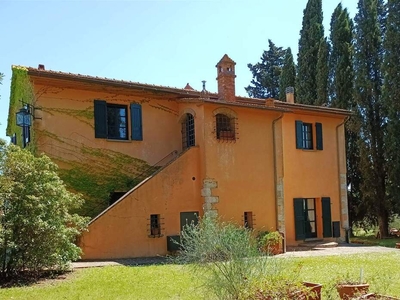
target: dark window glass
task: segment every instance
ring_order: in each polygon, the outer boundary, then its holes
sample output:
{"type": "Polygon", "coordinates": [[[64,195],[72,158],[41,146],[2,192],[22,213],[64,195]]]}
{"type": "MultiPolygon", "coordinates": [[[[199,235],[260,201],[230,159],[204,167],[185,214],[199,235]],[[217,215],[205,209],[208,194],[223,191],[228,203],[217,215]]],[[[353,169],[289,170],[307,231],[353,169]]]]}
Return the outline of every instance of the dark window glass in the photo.
{"type": "Polygon", "coordinates": [[[313,149],[313,145],[312,128],[312,124],[308,123],[303,123],[302,126],[302,131],[303,149],[313,149]]]}
{"type": "Polygon", "coordinates": [[[150,229],[151,235],[160,235],[161,231],[160,224],[160,215],[156,214],[152,214],[150,217],[150,229]]]}
{"type": "Polygon", "coordinates": [[[216,135],[217,139],[224,140],[234,140],[235,138],[235,119],[227,116],[223,114],[217,114],[216,117],[216,135]]]}
{"type": "Polygon", "coordinates": [[[128,139],[127,124],[127,106],[112,105],[108,104],[107,107],[107,137],[110,139],[128,139]]]}
{"type": "Polygon", "coordinates": [[[252,212],[244,212],[244,227],[251,229],[253,228],[253,217],[252,212]]]}
{"type": "Polygon", "coordinates": [[[183,149],[186,149],[195,145],[195,129],[194,118],[192,114],[188,113],[187,113],[183,121],[182,122],[182,143],[183,149]]]}

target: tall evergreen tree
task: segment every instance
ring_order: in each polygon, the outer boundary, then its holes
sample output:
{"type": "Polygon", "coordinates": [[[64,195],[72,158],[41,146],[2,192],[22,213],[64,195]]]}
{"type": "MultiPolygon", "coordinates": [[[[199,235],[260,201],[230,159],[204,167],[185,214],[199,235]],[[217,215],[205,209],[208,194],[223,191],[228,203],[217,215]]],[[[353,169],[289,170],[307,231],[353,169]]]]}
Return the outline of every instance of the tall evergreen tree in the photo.
{"type": "Polygon", "coordinates": [[[360,148],[361,157],[360,168],[362,174],[363,180],[361,187],[364,202],[368,205],[368,210],[373,221],[378,221],[380,235],[384,237],[388,235],[388,225],[391,208],[386,193],[386,175],[384,138],[386,134],[386,117],[382,105],[382,84],[383,78],[381,70],[383,50],[382,39],[382,34],[386,25],[383,23],[386,18],[384,14],[383,1],[377,0],[359,0],[358,5],[358,12],[355,17],[355,57],[354,61],[355,75],[355,98],[360,109],[361,121],[361,127],[360,134],[362,141],[360,148]]]}
{"type": "Polygon", "coordinates": [[[333,107],[347,109],[351,109],[355,108],[353,97],[354,72],[353,69],[353,23],[349,16],[347,9],[343,9],[340,3],[335,9],[332,15],[331,22],[331,32],[330,36],[331,46],[331,52],[329,62],[330,73],[329,78],[331,103],[333,107]]]}
{"type": "Polygon", "coordinates": [[[279,99],[282,100],[286,100],[286,88],[289,87],[295,87],[296,75],[296,68],[293,57],[292,52],[290,47],[286,49],[286,53],[284,59],[279,86],[279,99]]]}
{"type": "Polygon", "coordinates": [[[388,114],[387,133],[385,140],[385,144],[387,151],[386,160],[388,163],[387,167],[388,175],[388,187],[387,191],[388,197],[388,201],[398,213],[400,210],[400,157],[398,153],[400,148],[400,62],[400,1],[396,0],[388,0],[388,16],[387,21],[386,36],[384,44],[385,53],[383,69],[384,73],[384,86],[383,91],[385,107],[388,114]]]}
{"type": "Polygon", "coordinates": [[[318,52],[321,40],[324,36],[324,29],[322,23],[323,19],[322,6],[322,0],[309,0],[304,11],[302,26],[300,33],[298,57],[298,73],[296,86],[298,103],[314,104],[317,98],[317,83],[316,85],[317,68],[316,63],[318,59],[318,52]]]}
{"type": "Polygon", "coordinates": [[[329,45],[325,37],[324,39],[321,39],[318,52],[317,68],[316,79],[317,93],[317,97],[314,104],[319,106],[328,104],[328,75],[329,71],[328,67],[329,51],[329,45]]]}
{"type": "Polygon", "coordinates": [[[342,4],[339,3],[332,14],[330,26],[330,33],[331,49],[329,61],[329,90],[331,106],[338,108],[351,110],[355,113],[345,125],[346,145],[347,171],[347,183],[350,188],[348,192],[348,201],[350,224],[364,220],[366,212],[366,208],[363,204],[360,186],[362,181],[360,169],[360,151],[359,147],[360,115],[354,100],[353,93],[354,78],[353,61],[353,41],[354,39],[353,34],[354,26],[352,21],[346,8],[343,9],[342,4]]]}
{"type": "Polygon", "coordinates": [[[261,98],[278,98],[279,94],[279,82],[284,59],[285,51],[282,47],[278,47],[270,40],[268,40],[269,46],[268,50],[264,51],[261,57],[261,62],[254,65],[248,63],[248,67],[252,73],[253,77],[251,84],[247,87],[245,89],[250,97],[261,98]]]}

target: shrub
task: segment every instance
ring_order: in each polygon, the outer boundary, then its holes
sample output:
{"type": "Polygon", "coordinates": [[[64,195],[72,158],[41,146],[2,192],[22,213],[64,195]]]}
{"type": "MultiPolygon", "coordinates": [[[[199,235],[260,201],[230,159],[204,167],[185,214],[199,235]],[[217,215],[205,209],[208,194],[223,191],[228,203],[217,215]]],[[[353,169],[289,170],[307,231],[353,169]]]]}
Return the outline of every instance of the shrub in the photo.
{"type": "Polygon", "coordinates": [[[254,284],[262,281],[268,273],[277,275],[279,268],[278,264],[274,263],[269,264],[266,256],[261,254],[258,249],[257,241],[250,230],[230,223],[222,222],[217,218],[206,214],[197,225],[192,224],[186,225],[182,234],[181,251],[177,259],[179,262],[190,263],[196,277],[201,276],[204,280],[206,287],[219,299],[236,299],[243,298],[246,293],[250,290],[254,290],[254,284]]]}
{"type": "Polygon", "coordinates": [[[76,237],[84,230],[86,222],[84,218],[69,213],[69,209],[77,207],[82,204],[82,198],[78,195],[68,192],[56,172],[57,166],[46,156],[35,157],[29,152],[13,145],[7,146],[4,141],[0,141],[0,268],[0,273],[3,277],[9,277],[27,271],[34,276],[44,269],[62,270],[68,267],[70,261],[78,259],[80,254],[80,248],[74,244],[76,237]]]}

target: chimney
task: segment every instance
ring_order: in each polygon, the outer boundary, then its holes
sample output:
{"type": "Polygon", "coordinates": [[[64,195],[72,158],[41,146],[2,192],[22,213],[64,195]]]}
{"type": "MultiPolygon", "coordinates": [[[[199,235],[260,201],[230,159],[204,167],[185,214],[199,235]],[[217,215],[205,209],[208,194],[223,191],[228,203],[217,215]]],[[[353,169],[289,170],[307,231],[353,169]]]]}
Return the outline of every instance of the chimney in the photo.
{"type": "Polygon", "coordinates": [[[38,66],[38,70],[45,70],[45,65],[43,64],[39,64],[38,66]]]}
{"type": "Polygon", "coordinates": [[[296,103],[294,101],[294,87],[287,87],[285,91],[286,93],[286,102],[288,103],[292,103],[292,104],[296,103]]]}
{"type": "Polygon", "coordinates": [[[235,70],[235,66],[236,64],[226,53],[216,65],[217,71],[218,91],[219,100],[223,100],[229,102],[236,102],[235,89],[235,77],[236,79],[235,70]]]}

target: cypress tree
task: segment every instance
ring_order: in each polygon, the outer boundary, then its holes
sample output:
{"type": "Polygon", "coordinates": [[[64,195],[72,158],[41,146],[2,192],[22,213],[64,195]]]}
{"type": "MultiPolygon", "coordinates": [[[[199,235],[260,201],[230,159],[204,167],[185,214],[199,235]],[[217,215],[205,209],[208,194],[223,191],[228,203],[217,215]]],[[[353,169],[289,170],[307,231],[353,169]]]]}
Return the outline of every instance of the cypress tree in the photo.
{"type": "Polygon", "coordinates": [[[354,81],[353,60],[353,23],[349,16],[347,9],[343,9],[340,3],[334,10],[331,20],[331,32],[330,36],[331,44],[331,53],[329,61],[330,71],[329,79],[330,87],[329,87],[332,106],[335,107],[345,109],[352,109],[355,107],[353,99],[353,85],[354,81]]]}
{"type": "Polygon", "coordinates": [[[387,150],[386,159],[388,163],[387,167],[388,177],[388,200],[395,209],[397,213],[400,211],[400,157],[398,153],[400,148],[400,62],[400,1],[396,0],[388,0],[388,13],[386,33],[384,45],[385,53],[383,69],[384,73],[384,85],[383,92],[385,107],[388,114],[387,133],[385,140],[385,145],[387,150]]]}
{"type": "Polygon", "coordinates": [[[250,97],[261,98],[278,98],[279,94],[279,83],[285,52],[282,47],[278,47],[270,40],[268,40],[269,45],[269,49],[266,51],[264,51],[261,57],[261,62],[254,65],[248,63],[248,67],[252,73],[253,77],[251,83],[253,86],[249,85],[245,89],[250,97]]]}
{"type": "Polygon", "coordinates": [[[317,96],[316,100],[314,104],[319,106],[328,104],[328,75],[329,71],[328,67],[329,51],[329,45],[325,37],[324,39],[321,39],[318,52],[317,69],[316,79],[317,91],[317,96]]]}
{"type": "Polygon", "coordinates": [[[316,85],[317,68],[316,63],[318,59],[318,52],[321,40],[324,36],[324,29],[322,23],[323,19],[322,6],[322,0],[309,0],[304,11],[302,26],[300,33],[298,57],[298,71],[296,87],[297,91],[297,98],[299,103],[310,104],[314,104],[317,98],[317,83],[316,85]]]}
{"type": "Polygon", "coordinates": [[[282,70],[281,74],[279,87],[280,93],[279,99],[284,101],[285,99],[286,101],[286,93],[285,91],[287,87],[295,87],[296,75],[296,68],[293,57],[292,52],[290,47],[286,49],[286,53],[284,59],[282,70]]]}
{"type": "Polygon", "coordinates": [[[386,172],[384,146],[384,138],[386,134],[385,124],[386,120],[382,105],[382,84],[383,78],[381,70],[383,50],[382,39],[381,37],[385,27],[384,20],[386,19],[383,6],[383,2],[379,0],[359,0],[358,5],[358,12],[355,17],[355,53],[354,57],[355,79],[355,99],[360,110],[360,117],[361,125],[360,134],[362,141],[360,148],[360,168],[363,179],[361,190],[363,196],[363,200],[368,206],[368,212],[372,221],[376,221],[379,226],[380,235],[384,237],[388,235],[388,226],[391,207],[390,206],[386,194],[386,172]]]}
{"type": "Polygon", "coordinates": [[[360,151],[359,147],[360,115],[355,104],[353,93],[354,78],[353,61],[353,56],[354,52],[353,45],[353,34],[354,26],[347,10],[339,3],[332,14],[330,26],[330,31],[331,51],[329,61],[329,90],[331,106],[338,108],[351,110],[355,113],[345,125],[346,145],[347,171],[347,184],[350,188],[348,192],[349,224],[352,224],[363,220],[366,213],[366,207],[362,202],[361,185],[362,179],[360,169],[360,151]]]}

